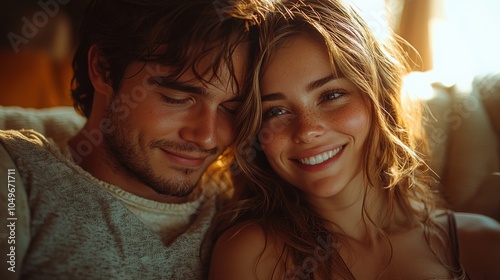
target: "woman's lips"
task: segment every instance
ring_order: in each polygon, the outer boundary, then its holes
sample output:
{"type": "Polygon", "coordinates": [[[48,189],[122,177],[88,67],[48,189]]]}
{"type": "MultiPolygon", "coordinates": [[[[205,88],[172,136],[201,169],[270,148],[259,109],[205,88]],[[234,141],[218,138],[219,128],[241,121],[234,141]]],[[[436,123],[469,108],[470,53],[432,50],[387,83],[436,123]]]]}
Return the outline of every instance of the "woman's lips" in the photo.
{"type": "Polygon", "coordinates": [[[298,166],[300,168],[304,170],[309,172],[313,172],[322,170],[327,167],[334,162],[338,160],[338,159],[342,154],[347,144],[331,149],[312,156],[294,159],[294,161],[298,166]]]}
{"type": "Polygon", "coordinates": [[[300,163],[308,165],[313,165],[320,164],[332,158],[336,155],[342,150],[344,146],[340,146],[340,147],[321,153],[317,155],[305,158],[299,159],[298,160],[300,163]]]}

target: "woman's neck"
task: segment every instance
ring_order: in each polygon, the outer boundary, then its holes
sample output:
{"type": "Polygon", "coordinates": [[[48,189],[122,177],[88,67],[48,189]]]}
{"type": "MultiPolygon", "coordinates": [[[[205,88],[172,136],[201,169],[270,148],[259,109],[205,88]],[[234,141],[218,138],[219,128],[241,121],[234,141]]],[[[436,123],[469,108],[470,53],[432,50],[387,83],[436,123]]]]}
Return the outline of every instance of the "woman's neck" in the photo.
{"type": "Polygon", "coordinates": [[[385,197],[382,190],[368,186],[362,172],[360,172],[343,190],[332,197],[326,198],[309,198],[308,200],[316,212],[324,218],[332,223],[332,231],[340,233],[357,242],[366,243],[370,243],[379,239],[377,227],[380,228],[385,227],[382,223],[381,213],[385,212],[384,206],[387,202],[384,203],[385,197]]]}

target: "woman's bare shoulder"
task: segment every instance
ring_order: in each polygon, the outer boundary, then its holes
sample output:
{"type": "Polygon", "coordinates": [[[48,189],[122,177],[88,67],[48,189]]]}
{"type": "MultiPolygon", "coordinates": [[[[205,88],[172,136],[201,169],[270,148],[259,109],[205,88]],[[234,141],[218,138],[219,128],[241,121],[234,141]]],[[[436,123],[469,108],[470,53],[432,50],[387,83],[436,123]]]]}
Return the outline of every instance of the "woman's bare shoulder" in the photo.
{"type": "Polygon", "coordinates": [[[455,218],[458,232],[465,236],[481,234],[491,234],[496,235],[500,229],[500,222],[488,216],[476,213],[456,212],[445,210],[439,210],[435,212],[436,222],[446,227],[447,227],[449,220],[447,214],[452,213],[455,218]]]}
{"type": "Polygon", "coordinates": [[[500,230],[500,222],[488,216],[480,214],[459,212],[454,212],[457,222],[457,226],[460,231],[464,231],[469,233],[486,232],[494,233],[500,230]]]}
{"type": "Polygon", "coordinates": [[[473,279],[500,279],[500,267],[498,267],[498,261],[500,258],[500,223],[496,220],[487,216],[478,214],[455,212],[457,227],[457,231],[460,249],[460,257],[465,269],[473,279]]]}
{"type": "Polygon", "coordinates": [[[249,223],[232,227],[223,233],[217,240],[213,250],[210,268],[209,279],[225,280],[226,279],[270,279],[279,257],[275,253],[278,246],[275,238],[269,237],[263,227],[256,223],[249,223]]]}

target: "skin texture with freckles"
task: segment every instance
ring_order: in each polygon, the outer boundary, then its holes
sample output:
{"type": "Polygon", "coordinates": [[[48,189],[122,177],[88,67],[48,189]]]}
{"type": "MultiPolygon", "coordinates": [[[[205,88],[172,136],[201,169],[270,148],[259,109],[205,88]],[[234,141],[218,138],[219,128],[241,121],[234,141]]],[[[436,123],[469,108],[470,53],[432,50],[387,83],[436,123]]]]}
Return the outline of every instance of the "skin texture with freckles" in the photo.
{"type": "MultiPolygon", "coordinates": [[[[447,279],[449,272],[436,257],[426,242],[423,228],[418,225],[402,231],[394,227],[386,239],[380,237],[379,230],[371,224],[365,224],[362,214],[365,208],[379,222],[377,214],[386,202],[381,190],[369,188],[363,172],[363,160],[371,123],[370,110],[362,94],[354,84],[345,78],[333,76],[326,47],[322,42],[313,37],[301,34],[290,38],[287,43],[276,51],[264,69],[260,83],[263,106],[263,124],[258,138],[266,158],[273,170],[288,183],[284,188],[297,188],[301,197],[307,201],[307,207],[323,219],[333,222],[326,229],[332,232],[331,238],[336,238],[335,230],[341,232],[347,241],[338,246],[333,245],[354,278],[341,279],[374,279],[374,275],[384,275],[379,279],[447,279]]],[[[287,275],[300,279],[306,273],[299,269],[310,260],[312,266],[325,259],[310,259],[325,253],[330,261],[331,256],[325,252],[308,255],[301,263],[286,263],[291,260],[282,258],[282,248],[287,241],[285,233],[275,234],[260,223],[242,223],[226,231],[219,240],[213,255],[212,279],[236,279],[235,275],[250,275],[247,279],[283,279],[281,275],[287,275]],[[218,278],[222,270],[229,271],[227,278],[218,278]],[[228,258],[231,264],[229,269],[227,263],[228,258]]],[[[398,226],[406,218],[398,212],[398,226]]],[[[322,235],[312,229],[317,242],[322,235]]],[[[315,249],[329,242],[315,243],[315,249]]]]}
{"type": "Polygon", "coordinates": [[[261,137],[260,142],[270,164],[279,175],[312,198],[330,198],[340,193],[346,193],[347,185],[354,185],[356,189],[361,188],[360,177],[363,148],[369,129],[370,118],[367,107],[359,91],[353,83],[344,78],[333,78],[325,45],[312,38],[301,35],[291,40],[289,45],[283,47],[273,56],[264,72],[261,82],[263,105],[263,120],[262,131],[266,131],[266,137],[261,137]],[[318,155],[332,156],[331,151],[336,155],[319,164],[304,164],[301,160],[309,159],[316,161],[318,155]],[[310,85],[319,80],[314,87],[310,85]]]}
{"type": "Polygon", "coordinates": [[[424,133],[422,109],[419,103],[406,99],[404,78],[411,69],[406,44],[396,35],[379,38],[355,8],[345,1],[329,0],[291,0],[276,2],[276,10],[267,15],[259,28],[258,66],[253,72],[252,89],[261,96],[261,113],[254,120],[261,126],[238,139],[234,146],[254,144],[249,152],[246,148],[235,151],[243,174],[237,178],[242,191],[217,218],[216,239],[211,260],[209,278],[218,280],[289,279],[500,279],[497,263],[500,258],[500,225],[492,218],[476,214],[456,212],[449,208],[427,165],[427,140],[424,133]]]}

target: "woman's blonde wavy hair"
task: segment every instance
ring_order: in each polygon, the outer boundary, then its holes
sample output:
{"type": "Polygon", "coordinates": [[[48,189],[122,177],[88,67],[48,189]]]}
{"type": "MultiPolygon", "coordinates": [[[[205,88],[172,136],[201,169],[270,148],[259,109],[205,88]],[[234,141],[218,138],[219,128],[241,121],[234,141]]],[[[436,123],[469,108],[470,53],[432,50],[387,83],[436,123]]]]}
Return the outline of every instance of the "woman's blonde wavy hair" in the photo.
{"type": "MultiPolygon", "coordinates": [[[[274,3],[274,10],[267,15],[260,25],[258,49],[253,77],[253,94],[260,95],[259,83],[269,61],[279,48],[301,33],[320,38],[324,42],[328,52],[334,76],[347,78],[362,92],[370,110],[372,123],[365,147],[363,165],[368,187],[382,189],[386,200],[381,215],[384,219],[377,225],[372,218],[373,213],[368,213],[363,207],[365,222],[373,223],[379,230],[382,236],[387,237],[383,228],[391,226],[397,209],[407,217],[405,224],[396,225],[408,228],[417,224],[425,225],[427,241],[431,243],[430,236],[436,233],[440,242],[433,250],[443,263],[452,269],[449,258],[438,253],[447,241],[446,231],[431,220],[431,213],[443,204],[438,195],[430,186],[424,156],[428,153],[421,123],[419,104],[409,102],[402,97],[403,79],[410,69],[408,55],[402,48],[404,42],[396,36],[377,38],[356,10],[341,0],[295,0],[274,3]]],[[[268,234],[283,241],[282,261],[286,264],[286,277],[306,276],[310,278],[331,279],[346,279],[350,273],[335,248],[318,247],[318,242],[330,240],[333,245],[343,241],[342,234],[328,232],[329,224],[312,210],[304,199],[300,191],[282,179],[272,170],[257,140],[261,121],[262,108],[259,100],[249,112],[257,110],[257,114],[248,114],[246,130],[236,141],[234,150],[239,169],[233,169],[237,184],[237,198],[217,217],[215,233],[216,237],[231,226],[244,223],[260,223],[268,234]],[[313,255],[318,248],[330,256],[330,261],[324,261],[314,268],[302,266],[304,260],[313,255]]]]}

